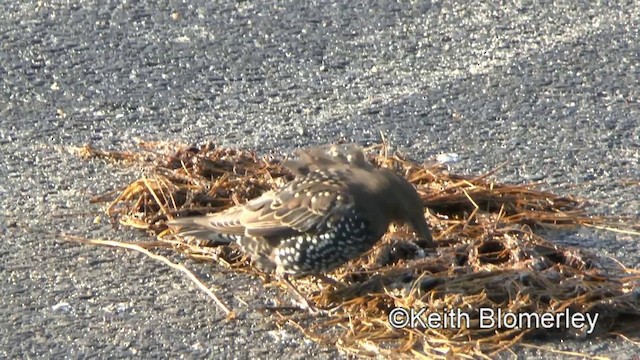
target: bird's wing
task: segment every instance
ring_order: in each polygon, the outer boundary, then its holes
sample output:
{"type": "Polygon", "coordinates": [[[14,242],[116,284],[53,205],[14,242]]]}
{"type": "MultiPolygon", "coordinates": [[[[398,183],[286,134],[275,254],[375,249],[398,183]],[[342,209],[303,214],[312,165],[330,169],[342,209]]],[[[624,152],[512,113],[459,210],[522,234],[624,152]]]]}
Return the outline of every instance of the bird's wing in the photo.
{"type": "Polygon", "coordinates": [[[276,237],[291,235],[296,233],[313,232],[328,221],[343,216],[353,205],[353,198],[346,190],[346,185],[339,173],[333,173],[326,171],[316,171],[293,181],[283,188],[270,194],[267,199],[255,200],[248,202],[240,217],[240,222],[246,227],[246,234],[251,236],[276,237]]]}
{"type": "Polygon", "coordinates": [[[246,234],[257,236],[284,236],[295,233],[313,232],[318,230],[329,221],[343,216],[353,205],[353,198],[339,186],[328,184],[317,185],[302,184],[295,193],[290,190],[279,192],[269,205],[255,211],[245,213],[242,220],[247,229],[246,234]]]}
{"type": "Polygon", "coordinates": [[[221,234],[254,236],[259,237],[284,237],[306,232],[313,232],[327,221],[342,216],[353,206],[353,198],[346,190],[346,185],[338,176],[327,171],[315,171],[303,177],[299,177],[278,190],[265,193],[261,196],[250,201],[243,205],[239,205],[222,212],[199,217],[193,220],[179,219],[172,221],[168,225],[180,225],[192,229],[191,233],[197,236],[197,229],[214,232],[221,234]]]}

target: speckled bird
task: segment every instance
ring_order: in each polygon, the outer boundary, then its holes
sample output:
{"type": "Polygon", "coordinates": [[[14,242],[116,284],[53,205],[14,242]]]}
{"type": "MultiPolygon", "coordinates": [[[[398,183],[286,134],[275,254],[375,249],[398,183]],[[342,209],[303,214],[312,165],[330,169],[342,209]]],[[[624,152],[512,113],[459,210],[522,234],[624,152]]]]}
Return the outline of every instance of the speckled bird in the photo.
{"type": "Polygon", "coordinates": [[[298,159],[283,163],[296,177],[278,190],[270,191],[242,205],[238,205],[222,212],[172,220],[168,225],[182,227],[180,234],[229,243],[236,242],[250,255],[254,264],[263,271],[286,275],[320,274],[330,271],[367,252],[383,236],[392,220],[410,223],[419,237],[433,246],[432,236],[424,216],[424,210],[415,188],[405,179],[389,169],[378,169],[366,160],[361,148],[356,146],[340,147],[335,146],[327,150],[313,148],[302,152],[298,159]]]}

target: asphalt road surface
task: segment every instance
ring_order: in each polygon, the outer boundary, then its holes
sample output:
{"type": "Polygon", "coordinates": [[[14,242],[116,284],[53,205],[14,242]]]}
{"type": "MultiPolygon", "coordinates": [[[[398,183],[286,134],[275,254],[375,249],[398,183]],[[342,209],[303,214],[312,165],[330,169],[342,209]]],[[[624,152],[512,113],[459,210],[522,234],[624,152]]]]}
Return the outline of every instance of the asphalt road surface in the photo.
{"type": "MultiPolygon", "coordinates": [[[[217,1],[110,2],[106,1],[7,1],[0,3],[0,247],[0,357],[127,357],[330,358],[342,355],[335,348],[311,343],[292,328],[278,329],[255,310],[277,295],[257,280],[237,274],[222,273],[210,265],[187,263],[206,282],[227,290],[222,299],[242,313],[237,322],[225,322],[216,306],[183,276],[153,260],[132,252],[64,243],[53,234],[64,231],[88,237],[127,240],[145,238],[146,234],[92,222],[101,209],[87,203],[90,196],[122,185],[140,175],[135,169],[124,169],[99,161],[84,162],[65,149],[89,142],[104,148],[125,149],[139,140],[213,141],[219,144],[255,149],[263,153],[287,153],[296,147],[346,140],[363,143],[378,141],[382,130],[399,149],[420,160],[445,152],[461,155],[454,171],[477,174],[509,161],[498,177],[509,182],[545,181],[552,187],[593,199],[595,212],[639,214],[640,187],[624,185],[623,179],[640,179],[640,2],[593,3],[588,1],[506,2],[501,6],[460,1],[344,2],[320,1],[305,5],[297,2],[217,1]]],[[[638,237],[585,230],[555,241],[586,247],[605,255],[614,255],[629,267],[640,267],[638,237]]],[[[638,345],[616,338],[542,344],[554,348],[625,359],[638,352],[638,345]]],[[[552,353],[524,349],[520,354],[554,357],[552,353]]]]}

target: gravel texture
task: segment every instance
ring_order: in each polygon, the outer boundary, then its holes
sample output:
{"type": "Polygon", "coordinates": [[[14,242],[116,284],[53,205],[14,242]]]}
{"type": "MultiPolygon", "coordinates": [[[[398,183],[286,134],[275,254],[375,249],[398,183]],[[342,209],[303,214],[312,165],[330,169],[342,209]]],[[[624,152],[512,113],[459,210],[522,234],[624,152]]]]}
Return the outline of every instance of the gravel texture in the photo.
{"type": "MultiPolygon", "coordinates": [[[[187,262],[196,273],[218,289],[231,290],[222,298],[242,314],[237,322],[225,322],[216,307],[183,276],[150,259],[131,252],[64,243],[54,234],[59,231],[107,239],[145,239],[145,234],[92,221],[101,209],[86,202],[91,195],[122,185],[140,175],[133,169],[124,169],[99,161],[83,162],[65,149],[90,142],[100,147],[121,149],[131,146],[135,140],[179,140],[191,143],[206,141],[255,149],[263,153],[288,153],[295,147],[346,140],[364,143],[379,141],[382,130],[400,150],[422,160],[443,152],[460,154],[454,170],[475,175],[506,161],[510,162],[497,177],[509,182],[545,181],[552,187],[593,199],[596,212],[640,215],[640,187],[624,185],[622,179],[640,179],[640,4],[634,1],[596,4],[584,1],[481,3],[462,1],[297,2],[217,1],[111,2],[75,0],[0,3],[0,285],[0,357],[125,357],[332,358],[340,355],[334,348],[315,345],[290,328],[278,329],[255,310],[278,294],[272,289],[264,289],[258,280],[207,265],[187,262]]],[[[619,258],[628,266],[640,268],[638,237],[585,230],[556,239],[619,258]]],[[[620,339],[590,339],[540,345],[623,359],[635,356],[638,346],[620,339]]],[[[522,350],[521,355],[555,357],[547,352],[522,350]]]]}

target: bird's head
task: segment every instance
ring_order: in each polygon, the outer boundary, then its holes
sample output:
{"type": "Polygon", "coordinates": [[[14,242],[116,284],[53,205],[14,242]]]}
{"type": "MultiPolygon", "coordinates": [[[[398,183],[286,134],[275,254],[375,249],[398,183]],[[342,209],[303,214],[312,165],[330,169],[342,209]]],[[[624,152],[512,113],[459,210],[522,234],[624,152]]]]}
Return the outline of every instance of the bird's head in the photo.
{"type": "Polygon", "coordinates": [[[381,201],[388,216],[391,220],[407,222],[413,227],[419,237],[435,247],[431,232],[425,218],[425,213],[423,204],[414,186],[405,179],[393,171],[388,169],[382,169],[378,171],[380,175],[386,179],[386,189],[382,193],[382,197],[381,201]]]}

